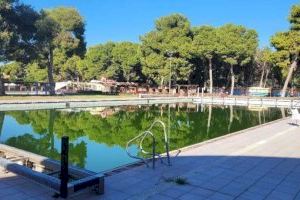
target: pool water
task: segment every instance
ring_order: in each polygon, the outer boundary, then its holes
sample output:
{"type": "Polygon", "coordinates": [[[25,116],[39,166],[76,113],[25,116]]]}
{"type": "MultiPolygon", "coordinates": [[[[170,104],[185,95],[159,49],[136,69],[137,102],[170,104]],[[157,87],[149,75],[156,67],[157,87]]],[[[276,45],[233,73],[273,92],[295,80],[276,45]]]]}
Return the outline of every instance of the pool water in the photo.
{"type": "MultiPolygon", "coordinates": [[[[106,107],[77,109],[55,110],[17,111],[0,112],[0,142],[12,146],[54,159],[60,160],[60,138],[65,135],[69,136],[70,140],[70,153],[69,157],[71,164],[97,172],[108,170],[136,161],[127,155],[125,148],[128,141],[146,129],[157,119],[162,120],[166,125],[170,142],[170,146],[171,150],[176,149],[231,133],[281,118],[286,112],[278,108],[260,109],[262,108],[252,110],[245,107],[237,107],[229,106],[225,107],[211,106],[203,106],[195,104],[172,104],[168,105],[106,107]]],[[[157,148],[159,152],[163,152],[163,135],[161,127],[156,127],[153,131],[157,139],[157,148]]],[[[130,146],[130,152],[135,155],[143,156],[137,147],[137,143],[130,146]]],[[[151,140],[145,140],[145,148],[150,150],[151,146],[151,140]]]]}

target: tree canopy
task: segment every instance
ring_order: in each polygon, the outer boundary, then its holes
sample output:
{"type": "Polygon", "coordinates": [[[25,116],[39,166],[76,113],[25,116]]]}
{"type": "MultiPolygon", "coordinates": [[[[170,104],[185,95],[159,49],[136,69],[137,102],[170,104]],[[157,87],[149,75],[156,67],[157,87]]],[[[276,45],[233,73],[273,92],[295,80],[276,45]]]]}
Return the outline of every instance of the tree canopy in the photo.
{"type": "Polygon", "coordinates": [[[294,5],[291,9],[289,17],[290,26],[290,30],[285,32],[278,32],[273,36],[271,38],[271,42],[273,47],[277,50],[274,55],[276,60],[276,64],[280,67],[283,75],[286,79],[283,88],[280,95],[285,97],[288,85],[291,81],[293,74],[293,72],[297,70],[298,60],[299,60],[300,40],[300,5],[294,5]]]}
{"type": "Polygon", "coordinates": [[[37,11],[33,9],[29,5],[25,5],[16,0],[0,0],[0,61],[3,66],[0,91],[4,92],[3,81],[24,81],[33,82],[40,81],[49,83],[52,90],[56,81],[89,81],[93,79],[108,78],[123,82],[133,82],[146,83],[156,86],[173,86],[177,84],[195,84],[205,88],[209,82],[209,92],[213,93],[213,87],[230,87],[233,95],[235,85],[244,86],[258,85],[263,87],[268,86],[281,86],[282,78],[286,78],[283,88],[286,92],[288,86],[292,79],[293,72],[297,72],[298,56],[300,48],[300,27],[299,23],[300,5],[294,5],[289,13],[290,30],[279,32],[270,38],[275,51],[271,51],[269,47],[262,49],[258,49],[258,36],[255,30],[246,27],[242,25],[227,24],[216,27],[208,25],[198,26],[192,26],[188,18],[181,14],[176,13],[161,17],[155,21],[153,30],[140,36],[140,42],[136,43],[124,41],[99,44],[86,48],[85,35],[85,21],[76,8],[68,7],[59,7],[37,11]],[[268,81],[271,76],[273,81],[268,81]]]}
{"type": "Polygon", "coordinates": [[[163,17],[159,19],[155,22],[155,30],[152,31],[141,37],[141,52],[142,56],[143,72],[150,82],[157,84],[163,84],[170,81],[170,78],[174,77],[174,80],[181,81],[187,81],[192,70],[192,65],[189,61],[191,50],[192,34],[191,30],[190,23],[187,18],[182,15],[178,14],[174,14],[169,16],[163,17]]]}

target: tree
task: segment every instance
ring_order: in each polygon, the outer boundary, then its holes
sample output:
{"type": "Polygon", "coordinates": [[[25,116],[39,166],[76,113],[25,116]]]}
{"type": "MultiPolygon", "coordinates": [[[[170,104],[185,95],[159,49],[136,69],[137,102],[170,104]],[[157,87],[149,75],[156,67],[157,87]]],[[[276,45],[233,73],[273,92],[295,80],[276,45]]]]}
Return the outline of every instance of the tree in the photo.
{"type": "Polygon", "coordinates": [[[240,65],[238,66],[243,66],[250,62],[254,59],[255,52],[257,48],[258,44],[257,34],[255,30],[248,29],[244,27],[239,25],[228,24],[219,28],[218,34],[220,39],[220,45],[219,52],[222,57],[224,62],[230,66],[231,84],[231,90],[230,94],[233,95],[234,88],[235,82],[235,76],[234,67],[240,65]]]}
{"type": "Polygon", "coordinates": [[[262,49],[258,49],[256,53],[255,60],[255,61],[257,65],[261,71],[259,85],[259,87],[265,87],[267,82],[268,76],[271,70],[271,67],[273,63],[273,53],[270,48],[264,48],[262,49]]]}
{"type": "MultiPolygon", "coordinates": [[[[20,4],[17,0],[1,0],[0,3],[0,62],[4,62],[17,61],[26,64],[30,62],[34,58],[35,54],[34,48],[35,42],[35,36],[36,30],[35,23],[39,16],[30,6],[24,4],[20,4]]],[[[0,95],[5,95],[4,81],[1,73],[0,78],[0,95]]]]}
{"type": "Polygon", "coordinates": [[[300,5],[295,5],[291,8],[289,19],[291,26],[290,30],[286,32],[279,32],[275,34],[275,35],[271,37],[271,42],[273,46],[277,51],[275,54],[277,64],[282,70],[283,74],[286,78],[284,85],[281,92],[282,97],[286,96],[287,87],[291,80],[294,72],[297,68],[299,58],[300,44],[300,5]]]}
{"type": "Polygon", "coordinates": [[[62,75],[62,79],[65,80],[75,80],[79,81],[82,80],[82,71],[81,69],[83,60],[82,62],[82,60],[79,56],[75,55],[74,54],[71,58],[67,59],[63,66],[61,68],[62,70],[60,71],[64,72],[62,75]]]}
{"type": "Polygon", "coordinates": [[[67,75],[67,80],[72,80],[77,79],[78,72],[75,65],[74,67],[68,65],[67,69],[65,66],[68,59],[72,58],[71,60],[77,59],[79,58],[83,58],[86,52],[86,44],[84,40],[84,36],[85,28],[84,20],[77,10],[73,8],[63,7],[58,7],[58,8],[47,10],[47,15],[57,23],[58,23],[60,27],[60,31],[55,40],[56,47],[54,50],[54,72],[56,80],[66,80],[66,76],[61,76],[62,74],[67,75]]]}
{"type": "Polygon", "coordinates": [[[50,85],[49,89],[50,95],[54,95],[55,93],[55,84],[53,76],[53,51],[55,47],[54,39],[58,36],[60,29],[59,24],[49,17],[48,17],[46,12],[42,10],[40,19],[37,21],[36,26],[38,30],[37,35],[39,43],[38,44],[38,50],[40,51],[39,55],[41,60],[46,63],[47,67],[47,69],[48,81],[50,85]]]}
{"type": "Polygon", "coordinates": [[[122,80],[125,81],[141,81],[143,77],[142,76],[142,72],[140,60],[139,45],[134,43],[128,42],[123,42],[119,43],[116,43],[115,46],[112,51],[112,60],[115,66],[115,68],[120,69],[121,73],[120,75],[122,80]]]}
{"type": "Polygon", "coordinates": [[[25,68],[23,64],[19,62],[11,62],[6,64],[1,67],[1,73],[4,77],[4,78],[9,80],[10,81],[14,81],[23,80],[24,76],[24,68],[25,68]]]}
{"type": "MultiPolygon", "coordinates": [[[[89,48],[86,54],[82,68],[85,68],[84,77],[85,80],[88,80],[100,78],[101,76],[105,76],[109,75],[110,77],[114,77],[115,72],[108,74],[107,72],[109,67],[111,67],[113,58],[112,56],[112,52],[115,45],[113,42],[107,42],[109,43],[97,45],[89,48]]],[[[112,71],[114,70],[109,70],[112,71]]]]}
{"type": "Polygon", "coordinates": [[[47,69],[40,69],[38,63],[34,62],[29,64],[26,67],[26,72],[25,81],[30,82],[45,82],[43,81],[47,80],[48,75],[47,74],[47,69]]]}
{"type": "Polygon", "coordinates": [[[50,10],[42,10],[40,19],[37,21],[36,26],[38,30],[38,38],[39,44],[38,48],[40,56],[40,60],[47,63],[47,67],[48,79],[50,86],[50,93],[51,95],[55,94],[54,86],[55,86],[54,78],[53,74],[55,70],[57,75],[61,73],[61,66],[65,64],[66,60],[74,55],[83,56],[85,53],[84,30],[84,24],[83,19],[78,12],[78,11],[72,8],[67,8],[61,7],[50,10]]]}
{"type": "Polygon", "coordinates": [[[209,26],[203,26],[201,27],[197,27],[193,29],[194,35],[192,45],[192,46],[195,50],[195,53],[201,58],[208,61],[209,70],[209,80],[210,84],[209,88],[209,92],[212,93],[213,87],[213,65],[212,61],[213,59],[216,55],[218,51],[219,38],[217,36],[217,32],[216,28],[209,26]]]}
{"type": "Polygon", "coordinates": [[[190,74],[192,70],[192,66],[189,60],[191,57],[191,50],[192,34],[190,26],[190,23],[187,18],[179,14],[174,14],[169,16],[159,18],[155,23],[155,30],[152,31],[141,37],[141,43],[142,41],[141,50],[141,57],[143,68],[143,72],[147,77],[149,81],[155,84],[163,84],[171,80],[172,76],[176,81],[188,81],[190,74]]]}
{"type": "Polygon", "coordinates": [[[80,14],[75,8],[67,7],[59,7],[54,9],[46,10],[47,15],[56,22],[60,25],[61,31],[58,37],[56,42],[59,44],[59,47],[63,48],[66,54],[70,57],[73,55],[76,55],[82,58],[85,55],[86,51],[86,44],[84,38],[85,28],[84,19],[80,14]]]}

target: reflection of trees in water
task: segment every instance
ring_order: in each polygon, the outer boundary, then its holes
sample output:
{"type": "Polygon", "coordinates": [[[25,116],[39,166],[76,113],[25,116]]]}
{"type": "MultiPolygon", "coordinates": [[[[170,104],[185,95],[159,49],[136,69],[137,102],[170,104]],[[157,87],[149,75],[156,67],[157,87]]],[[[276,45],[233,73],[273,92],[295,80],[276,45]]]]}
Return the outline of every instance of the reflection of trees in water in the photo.
{"type": "Polygon", "coordinates": [[[1,139],[2,130],[5,116],[5,112],[4,111],[0,111],[0,137],[1,139]]]}
{"type": "MultiPolygon", "coordinates": [[[[34,138],[31,134],[27,133],[23,134],[25,135],[9,138],[5,143],[8,145],[16,147],[24,150],[51,158],[56,160],[60,160],[60,154],[58,150],[52,147],[51,143],[49,141],[49,137],[34,138]]],[[[70,154],[69,159],[71,163],[80,167],[84,167],[85,166],[86,150],[86,144],[83,142],[79,142],[81,143],[75,144],[70,143],[69,150],[70,154]]]]}
{"type": "MultiPolygon", "coordinates": [[[[19,124],[30,124],[35,132],[42,136],[38,138],[35,138],[31,135],[28,132],[21,136],[9,138],[6,142],[6,144],[35,153],[58,160],[60,159],[60,154],[54,146],[55,138],[55,123],[57,123],[56,118],[58,112],[54,110],[44,110],[40,111],[24,111],[8,112],[7,114],[15,118],[19,124]]],[[[77,144],[70,143],[69,149],[70,153],[69,160],[75,165],[80,167],[84,167],[86,155],[87,155],[86,144],[85,142],[81,142],[77,144]]],[[[57,137],[61,137],[57,135],[57,137]]]]}
{"type": "MultiPolygon", "coordinates": [[[[116,145],[125,148],[127,141],[131,139],[141,132],[149,128],[154,120],[159,119],[168,124],[170,120],[170,145],[171,149],[178,148],[213,138],[232,132],[257,125],[259,121],[257,112],[249,111],[244,108],[222,107],[209,106],[201,112],[197,112],[196,108],[189,108],[182,106],[169,106],[166,105],[158,107],[154,106],[147,107],[143,106],[133,108],[132,105],[128,111],[126,107],[124,107],[112,115],[105,118],[85,112],[64,112],[51,110],[7,112],[7,114],[15,118],[18,123],[23,124],[29,124],[33,127],[34,131],[42,135],[41,139],[34,139],[29,143],[35,151],[39,148],[38,154],[43,148],[48,151],[47,154],[51,155],[51,151],[56,156],[53,146],[54,136],[60,138],[64,135],[70,136],[70,142],[74,142],[81,137],[86,136],[91,140],[111,146],[116,145]],[[36,142],[37,146],[32,145],[36,142]]],[[[70,154],[78,165],[84,165],[86,154],[86,143],[80,143],[73,146],[74,150],[70,154]]],[[[265,116],[266,121],[270,121],[279,118],[281,114],[279,109],[271,109],[266,111],[265,116]]],[[[160,128],[158,127],[153,129],[154,133],[158,135],[158,144],[157,148],[159,152],[164,150],[163,141],[163,134],[160,128]]],[[[146,140],[144,147],[151,149],[151,141],[146,140]]],[[[21,136],[13,143],[17,146],[17,142],[23,145],[21,136]]],[[[24,140],[28,140],[28,136],[24,136],[24,140]]]]}
{"type": "Polygon", "coordinates": [[[207,125],[207,132],[206,130],[207,134],[208,136],[209,134],[209,132],[211,124],[212,109],[212,105],[208,105],[208,110],[207,125]]]}

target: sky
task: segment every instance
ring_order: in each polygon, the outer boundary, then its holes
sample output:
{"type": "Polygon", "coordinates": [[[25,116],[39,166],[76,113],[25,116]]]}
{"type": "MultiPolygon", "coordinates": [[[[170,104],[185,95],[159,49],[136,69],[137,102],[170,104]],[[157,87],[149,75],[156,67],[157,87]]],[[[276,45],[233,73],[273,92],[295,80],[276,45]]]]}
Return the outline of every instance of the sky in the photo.
{"type": "Polygon", "coordinates": [[[185,15],[190,21],[192,26],[207,25],[220,26],[227,23],[233,23],[243,25],[249,28],[255,29],[259,35],[260,47],[268,46],[270,37],[275,33],[279,31],[286,31],[289,27],[288,18],[288,14],[292,5],[300,2],[300,0],[20,0],[24,3],[32,5],[37,10],[44,8],[52,8],[60,6],[76,7],[85,20],[86,26],[86,31],[85,35],[88,47],[90,46],[111,41],[125,41],[140,42],[138,37],[154,29],[154,21],[160,17],[175,13],[179,13],[185,15]]]}

